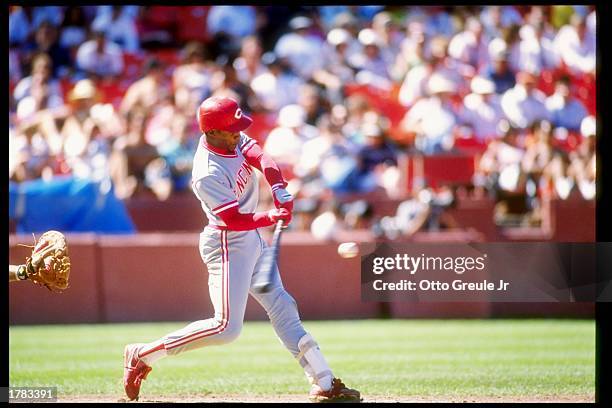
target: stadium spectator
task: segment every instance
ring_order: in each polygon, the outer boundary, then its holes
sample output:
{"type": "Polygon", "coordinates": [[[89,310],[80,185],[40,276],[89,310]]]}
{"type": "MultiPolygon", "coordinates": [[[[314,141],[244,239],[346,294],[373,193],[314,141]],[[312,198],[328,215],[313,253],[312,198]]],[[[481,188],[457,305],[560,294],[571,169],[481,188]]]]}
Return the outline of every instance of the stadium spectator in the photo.
{"type": "Polygon", "coordinates": [[[543,71],[556,69],[560,65],[560,60],[554,42],[554,32],[548,23],[545,16],[544,7],[540,6],[533,6],[526,18],[528,24],[523,25],[519,31],[519,38],[517,54],[517,64],[518,70],[530,71],[539,74],[543,71]]]}
{"type": "Polygon", "coordinates": [[[358,39],[363,47],[363,53],[355,54],[351,59],[351,65],[356,68],[357,72],[355,78],[358,83],[370,85],[377,88],[390,91],[392,87],[390,69],[393,61],[393,57],[383,46],[382,40],[374,30],[367,28],[359,32],[358,39]]]}
{"type": "Polygon", "coordinates": [[[496,205],[495,210],[495,219],[498,224],[522,222],[524,215],[529,212],[528,203],[528,197],[526,191],[526,175],[522,172],[521,165],[525,152],[520,144],[518,128],[514,127],[506,120],[501,120],[498,132],[503,135],[500,140],[494,140],[490,142],[480,160],[478,166],[474,181],[474,185],[484,185],[495,198],[496,205]]]}
{"type": "Polygon", "coordinates": [[[469,17],[465,23],[464,30],[454,35],[449,43],[448,50],[449,56],[465,64],[468,64],[477,69],[487,64],[489,56],[488,53],[488,47],[489,39],[483,33],[483,29],[482,25],[478,19],[474,17],[469,17]]]}
{"type": "MultiPolygon", "coordinates": [[[[175,46],[176,36],[176,27],[178,19],[177,6],[143,6],[138,7],[138,13],[135,21],[141,46],[145,49],[175,46]]],[[[107,8],[110,6],[98,6],[107,8]]]]}
{"type": "Polygon", "coordinates": [[[546,101],[546,97],[544,93],[536,88],[536,77],[533,73],[525,71],[517,72],[516,79],[516,85],[504,93],[501,99],[501,105],[505,115],[509,120],[512,126],[522,129],[526,129],[536,121],[544,119],[550,120],[550,114],[545,105],[546,101]]]}
{"type": "Polygon", "coordinates": [[[424,33],[424,27],[422,23],[418,22],[413,22],[408,25],[407,30],[407,35],[402,41],[399,52],[398,52],[392,67],[391,72],[393,80],[397,82],[401,82],[409,71],[417,65],[421,65],[425,63],[425,47],[426,43],[424,33]]]}
{"type": "Polygon", "coordinates": [[[53,78],[52,73],[52,61],[48,54],[42,53],[35,56],[32,61],[32,66],[31,75],[20,80],[17,84],[13,92],[13,97],[17,103],[24,98],[31,95],[32,87],[38,85],[44,84],[47,88],[48,93],[50,98],[49,101],[58,101],[58,104],[63,102],[62,90],[59,81],[53,78]]]}
{"type": "Polygon", "coordinates": [[[332,28],[337,28],[342,29],[346,31],[350,34],[351,40],[349,42],[349,46],[347,50],[347,56],[351,56],[361,52],[362,48],[361,44],[357,40],[358,34],[362,28],[358,19],[349,11],[345,11],[337,15],[334,19],[332,28]]]}
{"type": "Polygon", "coordinates": [[[423,23],[426,37],[431,38],[439,36],[449,39],[455,34],[455,26],[453,18],[446,7],[442,6],[429,6],[425,7],[418,7],[411,10],[408,17],[407,23],[411,23],[415,21],[419,21],[423,23]]]}
{"type": "Polygon", "coordinates": [[[312,19],[304,16],[298,16],[290,20],[289,25],[291,31],[281,36],[274,47],[274,51],[277,57],[286,59],[294,72],[304,80],[309,80],[317,69],[322,67],[320,55],[323,44],[322,39],[310,34],[310,30],[313,25],[312,19]]]}
{"type": "MultiPolygon", "coordinates": [[[[329,188],[335,193],[345,193],[351,190],[350,180],[351,174],[355,169],[357,164],[355,156],[356,148],[342,133],[341,128],[342,122],[338,120],[338,114],[325,114],[317,123],[317,127],[320,131],[319,135],[309,140],[304,143],[299,161],[293,170],[302,183],[302,190],[312,190],[311,186],[305,187],[303,185],[314,184],[320,185],[320,189],[329,188]]],[[[344,107],[338,106],[337,110],[344,107]]]]}
{"type": "Polygon", "coordinates": [[[140,50],[140,43],[138,34],[135,23],[135,16],[125,11],[125,6],[113,5],[110,12],[100,13],[94,20],[91,25],[92,30],[97,31],[102,31],[105,33],[107,40],[112,42],[120,46],[124,52],[135,53],[140,50]]]}
{"type": "Polygon", "coordinates": [[[425,154],[433,154],[451,150],[454,144],[453,132],[457,121],[455,110],[452,105],[451,96],[458,91],[455,82],[437,73],[432,75],[428,81],[428,87],[429,97],[418,101],[407,113],[402,120],[402,127],[407,132],[412,132],[416,133],[415,145],[416,149],[425,154]]]}
{"type": "Polygon", "coordinates": [[[93,31],[92,39],[82,44],[77,50],[76,59],[77,68],[87,75],[100,78],[110,78],[117,77],[123,71],[123,54],[121,48],[113,42],[107,41],[104,31],[93,31]]]}
{"type": "Polygon", "coordinates": [[[496,138],[498,124],[504,117],[499,95],[495,93],[495,85],[492,81],[480,76],[475,76],[471,82],[471,93],[465,96],[463,100],[463,104],[459,112],[459,120],[461,124],[471,127],[472,131],[473,137],[480,142],[487,142],[492,139],[496,138]]]}
{"type": "Polygon", "coordinates": [[[588,114],[586,109],[582,103],[571,95],[570,87],[571,83],[569,77],[562,77],[557,82],[555,88],[555,93],[546,99],[546,107],[549,111],[551,115],[550,119],[554,127],[561,127],[565,128],[569,131],[578,131],[583,120],[588,114]]]}
{"type": "Polygon", "coordinates": [[[332,200],[323,202],[320,213],[313,220],[310,226],[310,231],[314,239],[318,241],[333,241],[337,239],[341,233],[347,230],[347,228],[343,220],[342,208],[340,202],[336,200],[332,200]]]}
{"type": "Polygon", "coordinates": [[[27,65],[30,59],[30,55],[35,55],[39,53],[45,53],[51,57],[53,69],[53,77],[57,78],[66,76],[72,66],[72,60],[69,51],[58,43],[58,29],[48,21],[42,21],[34,33],[34,39],[21,47],[25,54],[24,61],[27,65]]]}
{"type": "Polygon", "coordinates": [[[568,154],[564,151],[560,150],[556,150],[551,160],[544,169],[543,178],[550,187],[549,192],[553,198],[565,200],[569,198],[571,194],[577,192],[576,185],[575,172],[568,154]]]}
{"type": "Polygon", "coordinates": [[[237,77],[236,71],[232,63],[228,63],[221,66],[218,70],[214,72],[211,78],[211,86],[212,96],[219,97],[230,97],[237,101],[245,113],[258,112],[263,110],[263,109],[256,95],[249,86],[239,81],[237,77]]]}
{"type": "MultiPolygon", "coordinates": [[[[595,56],[596,46],[594,33],[588,29],[586,19],[578,13],[574,13],[570,20],[570,24],[563,26],[558,32],[554,41],[555,46],[563,62],[572,74],[595,74],[596,54],[595,56]]],[[[592,23],[593,27],[596,24],[592,23]]]]}
{"type": "Polygon", "coordinates": [[[31,24],[32,14],[32,7],[11,6],[9,17],[9,44],[14,45],[19,45],[26,42],[32,30],[31,24]]]}
{"type": "Polygon", "coordinates": [[[594,116],[589,116],[583,119],[581,126],[582,141],[576,150],[569,153],[569,155],[577,187],[584,199],[589,200],[595,199],[596,189],[596,142],[595,138],[596,132],[596,121],[594,116]]]}
{"type": "Polygon", "coordinates": [[[210,80],[213,70],[212,64],[207,63],[206,58],[205,50],[202,44],[197,42],[189,42],[183,49],[181,53],[181,63],[174,70],[172,76],[172,83],[174,91],[176,105],[181,112],[186,115],[194,112],[201,101],[207,98],[210,94],[210,80]]]}
{"type": "Polygon", "coordinates": [[[207,21],[206,28],[210,36],[220,49],[221,54],[236,56],[235,55],[240,48],[240,43],[241,39],[247,36],[254,35],[257,27],[255,7],[251,6],[240,6],[236,5],[226,6],[215,5],[210,7],[207,17],[207,21]]]}
{"type": "Polygon", "coordinates": [[[284,60],[280,59],[272,52],[267,52],[262,57],[262,62],[267,66],[267,71],[258,75],[251,81],[250,86],[264,108],[271,112],[275,112],[288,105],[297,103],[298,99],[295,89],[299,89],[304,82],[302,79],[293,73],[284,60]]]}
{"type": "Polygon", "coordinates": [[[410,197],[399,204],[394,216],[383,216],[374,228],[376,235],[383,236],[387,239],[392,240],[402,237],[412,237],[417,231],[425,230],[428,226],[428,221],[431,217],[432,213],[432,208],[430,204],[432,203],[433,193],[431,189],[423,187],[415,187],[411,193],[410,197]]]}
{"type": "Polygon", "coordinates": [[[9,81],[15,84],[23,78],[20,60],[20,55],[19,50],[15,47],[10,47],[9,50],[9,81]]]}
{"type": "Polygon", "coordinates": [[[372,29],[377,35],[380,47],[388,53],[390,58],[393,57],[399,53],[404,37],[402,33],[394,22],[391,13],[386,11],[382,11],[377,13],[372,20],[372,29]]]}
{"type": "Polygon", "coordinates": [[[523,23],[523,19],[521,15],[514,6],[485,6],[480,14],[480,20],[483,24],[484,30],[490,38],[494,38],[501,37],[503,30],[514,25],[520,25],[523,23]]]}
{"type": "Polygon", "coordinates": [[[236,72],[237,79],[242,83],[248,85],[257,76],[267,71],[266,67],[262,61],[262,47],[259,38],[255,35],[243,38],[241,44],[241,49],[239,57],[234,60],[233,65],[236,72]]]}
{"type": "Polygon", "coordinates": [[[160,61],[154,58],[150,58],[146,63],[144,67],[144,76],[140,79],[132,84],[127,90],[120,106],[120,112],[125,118],[129,118],[131,114],[134,115],[136,111],[140,111],[145,116],[152,114],[156,106],[170,91],[165,82],[164,67],[160,61]]]}
{"type": "Polygon", "coordinates": [[[61,32],[59,42],[62,47],[70,50],[73,60],[79,45],[86,41],[87,37],[88,23],[84,10],[82,6],[68,6],[65,11],[64,18],[60,27],[61,32]]]}
{"type": "Polygon", "coordinates": [[[542,182],[541,178],[545,168],[551,161],[556,149],[553,145],[553,141],[552,126],[550,122],[543,120],[538,122],[533,126],[532,137],[526,146],[526,150],[521,162],[521,168],[527,179],[526,189],[529,196],[536,196],[538,189],[542,187],[542,182]]]}
{"type": "Polygon", "coordinates": [[[147,117],[140,111],[138,111],[128,119],[128,133],[118,138],[113,145],[113,152],[110,159],[111,175],[115,189],[116,196],[121,199],[152,193],[161,199],[166,199],[171,192],[172,186],[170,175],[165,162],[160,156],[156,148],[146,142],[146,127],[147,117]]]}
{"type": "Polygon", "coordinates": [[[360,132],[360,129],[365,120],[367,114],[372,110],[367,100],[363,95],[355,94],[347,98],[345,103],[346,107],[346,118],[342,127],[342,131],[350,141],[356,144],[363,144],[364,140],[360,132]]]}
{"type": "Polygon", "coordinates": [[[304,110],[305,114],[304,122],[312,127],[313,130],[321,116],[322,115],[330,110],[329,102],[322,97],[319,87],[318,86],[307,83],[302,85],[297,89],[298,97],[297,104],[301,106],[304,110]]]}
{"type": "Polygon", "coordinates": [[[170,173],[172,192],[177,191],[186,191],[190,189],[191,174],[193,157],[196,149],[197,149],[198,137],[191,137],[190,134],[188,124],[189,119],[182,115],[176,115],[172,117],[169,130],[169,136],[161,143],[157,147],[158,152],[165,161],[170,173]]]}
{"type": "Polygon", "coordinates": [[[17,111],[16,118],[17,126],[9,129],[9,180],[17,182],[21,182],[46,177],[52,172],[52,153],[41,126],[41,115],[36,114],[35,107],[31,104],[26,105],[21,105],[17,111]]]}
{"type": "Polygon", "coordinates": [[[23,112],[29,112],[27,116],[31,114],[41,116],[47,111],[53,114],[62,112],[64,107],[64,102],[61,96],[56,93],[52,93],[49,84],[39,77],[34,77],[28,95],[22,98],[17,105],[17,111],[23,118],[23,112]]]}
{"type": "Polygon", "coordinates": [[[495,86],[495,92],[498,94],[502,94],[515,86],[516,82],[516,78],[515,73],[511,70],[508,59],[509,55],[506,42],[500,38],[495,38],[489,43],[490,63],[482,70],[481,75],[486,78],[494,82],[495,86]]]}
{"type": "Polygon", "coordinates": [[[178,110],[174,101],[174,96],[170,93],[163,93],[155,103],[152,110],[140,110],[140,112],[149,115],[149,119],[146,126],[145,137],[147,143],[158,148],[167,141],[176,137],[172,133],[174,126],[175,119],[183,116],[178,110]]]}
{"type": "Polygon", "coordinates": [[[353,174],[351,187],[353,192],[371,192],[378,188],[384,188],[383,178],[385,173],[389,168],[397,166],[397,153],[394,147],[388,142],[386,137],[380,124],[370,122],[363,125],[361,132],[365,138],[365,144],[359,147],[356,153],[357,164],[356,170],[353,174]]]}
{"type": "Polygon", "coordinates": [[[299,105],[294,104],[283,107],[279,112],[277,122],[278,126],[271,131],[266,139],[264,146],[264,151],[281,166],[292,169],[294,165],[299,162],[303,145],[307,141],[317,136],[317,129],[310,125],[306,124],[306,113],[303,107],[299,105]]]}
{"type": "Polygon", "coordinates": [[[355,77],[353,68],[348,60],[348,49],[351,43],[355,41],[347,30],[340,28],[335,28],[330,31],[327,36],[327,43],[323,50],[323,66],[313,73],[313,80],[319,84],[325,87],[328,98],[331,103],[341,103],[343,98],[342,90],[345,84],[353,82],[355,77]]]}
{"type": "MultiPolygon", "coordinates": [[[[424,97],[428,94],[428,82],[431,76],[435,73],[446,77],[456,85],[465,83],[465,78],[474,76],[474,69],[468,65],[457,61],[449,57],[447,52],[448,46],[448,40],[443,37],[435,37],[430,40],[429,45],[429,49],[425,64],[417,65],[408,72],[399,90],[398,99],[401,104],[407,107],[411,107],[420,99],[424,97]]],[[[463,92],[463,89],[456,89],[456,92],[463,92]]]]}
{"type": "Polygon", "coordinates": [[[88,79],[84,79],[77,82],[68,95],[69,110],[60,128],[60,132],[63,143],[63,153],[67,159],[69,166],[74,169],[73,160],[78,163],[88,153],[89,143],[95,140],[94,145],[100,147],[100,139],[113,139],[119,136],[123,131],[123,124],[111,104],[104,104],[100,102],[100,94],[94,82],[88,79]]]}
{"type": "Polygon", "coordinates": [[[27,6],[11,6],[11,10],[9,16],[9,43],[21,45],[26,43],[29,39],[31,33],[37,30],[42,23],[46,21],[55,27],[59,26],[63,18],[63,6],[39,6],[35,7],[27,6]]]}

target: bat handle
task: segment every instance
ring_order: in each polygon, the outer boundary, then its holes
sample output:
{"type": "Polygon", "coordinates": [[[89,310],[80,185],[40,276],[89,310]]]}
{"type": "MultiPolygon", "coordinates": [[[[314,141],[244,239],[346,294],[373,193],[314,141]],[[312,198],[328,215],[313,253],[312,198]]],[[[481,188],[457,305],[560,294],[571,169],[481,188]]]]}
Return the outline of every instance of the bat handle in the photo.
{"type": "Polygon", "coordinates": [[[279,244],[281,233],[283,229],[284,224],[284,220],[278,220],[276,224],[272,239],[271,246],[272,247],[275,254],[278,252],[279,244]]]}

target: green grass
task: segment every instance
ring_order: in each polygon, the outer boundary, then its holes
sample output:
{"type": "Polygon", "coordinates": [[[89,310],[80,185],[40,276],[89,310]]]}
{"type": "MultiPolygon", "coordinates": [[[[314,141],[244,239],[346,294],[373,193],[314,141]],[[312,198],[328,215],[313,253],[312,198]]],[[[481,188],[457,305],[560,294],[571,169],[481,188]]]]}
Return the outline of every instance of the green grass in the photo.
{"type": "MultiPolygon", "coordinates": [[[[594,395],[595,371],[595,323],[588,320],[355,320],[349,321],[304,322],[306,329],[314,336],[335,373],[351,386],[360,389],[364,395],[398,397],[485,397],[590,396],[594,395]]],[[[58,386],[59,396],[90,395],[122,396],[122,354],[125,343],[151,341],[181,327],[183,323],[144,324],[10,326],[10,386],[58,386]]],[[[215,394],[244,394],[254,395],[305,394],[308,389],[306,379],[300,367],[277,339],[269,322],[246,322],[239,340],[227,345],[203,348],[160,360],[144,385],[147,396],[181,396],[215,394]]]]}

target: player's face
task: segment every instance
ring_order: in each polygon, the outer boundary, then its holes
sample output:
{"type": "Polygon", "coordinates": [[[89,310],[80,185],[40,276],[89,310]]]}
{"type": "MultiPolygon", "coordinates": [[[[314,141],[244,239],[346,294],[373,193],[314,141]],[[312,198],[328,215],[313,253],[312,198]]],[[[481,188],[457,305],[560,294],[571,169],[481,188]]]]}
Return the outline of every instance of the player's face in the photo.
{"type": "Polygon", "coordinates": [[[223,148],[230,151],[234,151],[239,141],[240,136],[240,132],[232,132],[217,130],[207,133],[207,141],[212,144],[218,147],[223,148]]]}

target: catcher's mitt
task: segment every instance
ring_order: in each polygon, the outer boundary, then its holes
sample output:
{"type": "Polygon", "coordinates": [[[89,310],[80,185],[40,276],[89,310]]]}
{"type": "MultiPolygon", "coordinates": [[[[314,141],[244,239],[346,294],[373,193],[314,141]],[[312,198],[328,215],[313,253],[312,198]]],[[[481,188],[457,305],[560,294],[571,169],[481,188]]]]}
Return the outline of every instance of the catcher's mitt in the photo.
{"type": "Polygon", "coordinates": [[[60,292],[66,289],[68,285],[70,270],[70,260],[65,236],[60,232],[51,230],[44,233],[38,240],[33,248],[32,256],[26,259],[26,268],[27,278],[34,283],[47,287],[50,291],[60,292]]]}

